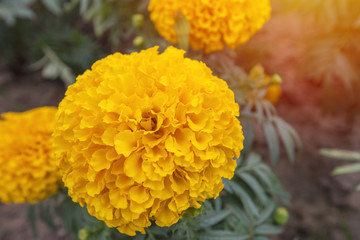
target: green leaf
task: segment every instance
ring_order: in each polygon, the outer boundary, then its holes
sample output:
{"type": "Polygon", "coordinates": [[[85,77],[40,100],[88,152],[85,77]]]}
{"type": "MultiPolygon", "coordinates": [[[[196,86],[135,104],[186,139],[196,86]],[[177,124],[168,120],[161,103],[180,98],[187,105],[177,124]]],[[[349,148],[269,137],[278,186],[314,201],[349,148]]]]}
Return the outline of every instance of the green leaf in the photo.
{"type": "Polygon", "coordinates": [[[277,128],[281,139],[283,144],[285,147],[286,152],[291,162],[294,162],[295,158],[295,149],[293,139],[291,136],[291,135],[287,130],[286,126],[283,125],[282,121],[275,121],[276,125],[277,123],[277,128]]]}
{"type": "Polygon", "coordinates": [[[110,233],[109,228],[108,229],[107,227],[102,230],[91,235],[87,240],[110,240],[110,235],[111,237],[110,233]]]}
{"type": "Polygon", "coordinates": [[[217,197],[214,201],[215,207],[215,211],[220,211],[222,207],[222,199],[220,195],[219,197],[217,197]]]}
{"type": "Polygon", "coordinates": [[[357,191],[360,191],[360,183],[356,188],[357,191]]]}
{"type": "Polygon", "coordinates": [[[200,219],[200,226],[203,227],[209,227],[214,225],[226,218],[231,212],[231,210],[223,210],[219,211],[215,211],[208,214],[204,214],[200,219]]]}
{"type": "Polygon", "coordinates": [[[252,189],[255,194],[264,205],[268,200],[268,197],[267,197],[264,189],[258,181],[258,180],[249,174],[245,172],[238,172],[237,175],[252,189]]]}
{"type": "Polygon", "coordinates": [[[278,234],[282,232],[282,229],[280,227],[272,225],[266,224],[262,225],[261,225],[257,227],[256,226],[255,232],[256,234],[265,235],[269,235],[278,234]]]}
{"type": "Polygon", "coordinates": [[[39,209],[40,219],[49,227],[54,231],[56,230],[56,226],[53,220],[53,216],[51,215],[50,206],[45,203],[40,203],[39,205],[39,209]]]}
{"type": "Polygon", "coordinates": [[[256,220],[256,225],[262,224],[263,223],[270,218],[270,217],[274,211],[276,207],[276,205],[274,201],[269,201],[265,209],[260,213],[260,217],[256,220]]]}
{"type": "Polygon", "coordinates": [[[356,164],[352,164],[348,165],[335,168],[332,172],[332,175],[337,175],[351,173],[360,172],[360,163],[354,163],[356,164]]]}
{"type": "Polygon", "coordinates": [[[213,231],[209,231],[203,234],[200,234],[198,237],[199,240],[245,240],[249,239],[249,236],[239,236],[239,233],[232,232],[228,231],[220,230],[211,230],[213,231]]]}
{"type": "Polygon", "coordinates": [[[276,166],[280,155],[279,141],[277,133],[275,128],[271,122],[269,121],[264,121],[263,126],[267,142],[269,150],[270,158],[273,166],[276,166]]]}
{"type": "MultiPolygon", "coordinates": [[[[242,225],[248,228],[251,227],[251,221],[250,223],[249,219],[244,212],[239,206],[238,202],[236,201],[227,201],[228,205],[229,203],[229,208],[231,209],[233,214],[235,215],[238,220],[240,220],[242,225]]],[[[228,200],[230,199],[228,198],[224,198],[228,200]]]]}
{"type": "Polygon", "coordinates": [[[253,171],[256,175],[259,179],[260,178],[263,183],[267,186],[268,190],[271,190],[273,187],[273,180],[270,176],[268,171],[266,169],[262,168],[254,168],[253,171]]]}
{"type": "Polygon", "coordinates": [[[88,10],[90,2],[89,0],[80,0],[80,13],[81,15],[85,15],[87,10],[88,10]]]}
{"type": "Polygon", "coordinates": [[[28,207],[27,218],[30,224],[32,230],[35,237],[37,237],[38,233],[36,225],[36,206],[34,205],[29,205],[28,207]]]}
{"type": "Polygon", "coordinates": [[[336,149],[327,149],[323,148],[325,149],[320,149],[319,153],[327,157],[336,158],[345,160],[360,161],[360,152],[358,151],[352,151],[336,149]]]}
{"type": "Polygon", "coordinates": [[[254,139],[255,135],[254,134],[253,124],[251,120],[244,118],[241,120],[241,124],[243,129],[244,141],[243,143],[244,147],[241,154],[246,154],[251,149],[254,139]]]}
{"type": "Polygon", "coordinates": [[[233,180],[231,181],[226,181],[226,182],[234,192],[236,196],[240,199],[243,204],[245,209],[254,216],[256,217],[259,216],[259,211],[256,205],[252,200],[252,199],[244,189],[237,183],[233,180]]]}
{"type": "Polygon", "coordinates": [[[269,240],[269,238],[262,236],[258,236],[256,237],[255,237],[251,240],[269,240]]]}
{"type": "Polygon", "coordinates": [[[261,156],[259,154],[252,152],[248,155],[247,160],[247,161],[245,165],[248,166],[255,166],[259,164],[260,162],[261,164],[261,156]]]}
{"type": "Polygon", "coordinates": [[[62,11],[62,3],[65,1],[61,0],[42,0],[42,2],[50,12],[57,16],[61,15],[62,11]]]}

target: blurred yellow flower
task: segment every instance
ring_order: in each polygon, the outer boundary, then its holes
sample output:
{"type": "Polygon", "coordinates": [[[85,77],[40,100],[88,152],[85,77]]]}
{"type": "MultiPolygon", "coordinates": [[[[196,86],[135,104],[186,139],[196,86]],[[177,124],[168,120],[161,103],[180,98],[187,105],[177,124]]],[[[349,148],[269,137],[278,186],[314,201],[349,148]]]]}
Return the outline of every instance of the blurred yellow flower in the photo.
{"type": "Polygon", "coordinates": [[[264,100],[265,99],[274,105],[278,102],[281,96],[282,92],[281,86],[278,84],[271,84],[266,90],[266,92],[264,96],[264,100]]]}
{"type": "Polygon", "coordinates": [[[249,38],[262,27],[265,22],[270,18],[271,9],[270,0],[211,0],[190,0],[186,1],[172,0],[150,0],[148,8],[151,13],[150,17],[154,23],[160,35],[175,45],[178,41],[175,29],[175,25],[177,16],[183,14],[189,23],[191,28],[190,33],[190,45],[195,49],[203,49],[207,52],[211,52],[223,49],[224,44],[228,47],[233,49],[239,45],[248,41],[249,38]]]}
{"type": "Polygon", "coordinates": [[[224,81],[212,75],[211,71],[204,63],[183,57],[184,51],[171,47],[159,55],[156,47],[128,55],[116,53],[94,63],[92,69],[79,76],[76,83],[70,86],[64,99],[60,104],[54,134],[54,149],[65,184],[72,199],[82,205],[86,204],[90,214],[105,222],[110,227],[116,227],[121,232],[133,236],[138,231],[144,233],[144,228],[149,226],[154,219],[158,226],[170,226],[179,220],[187,208],[192,207],[199,208],[205,199],[216,197],[223,188],[222,177],[232,178],[237,163],[232,157],[238,157],[243,146],[243,136],[241,126],[238,120],[239,108],[235,102],[233,94],[224,81]]]}
{"type": "Polygon", "coordinates": [[[54,107],[41,107],[21,113],[6,113],[1,115],[0,128],[0,201],[7,203],[12,203],[35,202],[46,198],[56,193],[61,185],[61,178],[55,163],[52,157],[52,142],[51,135],[53,131],[56,111],[58,109],[54,107]]]}

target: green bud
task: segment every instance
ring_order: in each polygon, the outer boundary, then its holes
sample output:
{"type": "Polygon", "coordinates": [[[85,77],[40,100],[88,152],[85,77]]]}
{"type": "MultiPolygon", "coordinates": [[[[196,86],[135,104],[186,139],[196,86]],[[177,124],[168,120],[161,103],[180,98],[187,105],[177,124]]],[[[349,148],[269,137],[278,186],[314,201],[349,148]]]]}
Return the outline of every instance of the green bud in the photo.
{"type": "Polygon", "coordinates": [[[289,218],[289,214],[286,208],[282,207],[279,207],[276,211],[274,215],[274,219],[277,224],[282,225],[286,224],[287,223],[289,218]]]}
{"type": "Polygon", "coordinates": [[[271,78],[272,83],[279,84],[283,83],[282,82],[282,78],[277,74],[274,74],[271,78]]]}
{"type": "Polygon", "coordinates": [[[191,207],[187,209],[184,215],[186,217],[195,217],[201,214],[203,209],[203,205],[199,208],[197,208],[191,207]]]}
{"type": "Polygon", "coordinates": [[[143,37],[142,36],[139,36],[135,37],[133,41],[133,45],[139,48],[139,49],[143,49],[144,47],[144,43],[145,41],[143,37]]]}
{"type": "Polygon", "coordinates": [[[135,14],[133,15],[132,16],[132,25],[137,28],[141,28],[143,25],[144,20],[144,16],[141,14],[135,14]]]}
{"type": "Polygon", "coordinates": [[[90,237],[90,232],[86,229],[82,228],[84,229],[80,229],[78,232],[78,239],[80,240],[84,240],[88,239],[89,235],[90,237]]]}

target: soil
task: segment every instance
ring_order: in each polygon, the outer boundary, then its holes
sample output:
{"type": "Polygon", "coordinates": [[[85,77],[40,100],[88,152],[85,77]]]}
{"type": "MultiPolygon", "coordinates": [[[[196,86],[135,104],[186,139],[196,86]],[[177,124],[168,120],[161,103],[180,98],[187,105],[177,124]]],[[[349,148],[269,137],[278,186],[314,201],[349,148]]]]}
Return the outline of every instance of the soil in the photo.
{"type": "MultiPolygon", "coordinates": [[[[331,171],[335,166],[339,166],[343,161],[329,159],[319,155],[318,150],[322,148],[334,148],[354,150],[360,149],[360,116],[351,116],[342,110],[330,115],[325,113],[320,101],[322,95],[320,86],[304,78],[298,71],[301,62],[299,56],[303,48],[299,39],[303,37],[294,29],[298,30],[305,27],[296,16],[285,16],[272,19],[259,34],[254,37],[248,45],[248,49],[266,41],[272,43],[266,45],[264,52],[260,54],[259,58],[269,72],[280,74],[284,81],[282,86],[283,94],[276,107],[280,116],[292,125],[298,131],[303,143],[303,151],[294,164],[289,163],[284,152],[276,169],[282,183],[292,197],[290,206],[286,206],[290,213],[290,221],[284,228],[284,233],[271,239],[278,240],[339,240],[360,239],[360,192],[355,191],[356,184],[360,183],[360,174],[345,175],[335,177],[331,175],[331,171]]],[[[40,73],[23,74],[17,75],[9,70],[4,63],[0,63],[0,112],[15,111],[22,111],[44,105],[57,105],[64,95],[65,88],[63,83],[59,80],[54,81],[42,79],[40,73]]],[[[38,238],[34,236],[26,216],[26,205],[8,205],[0,204],[0,240],[37,239],[41,240],[56,239],[67,239],[61,227],[56,234],[40,222],[37,223],[39,230],[38,238]]],[[[267,160],[267,148],[264,138],[258,137],[256,143],[255,151],[261,152],[267,160]]],[[[246,46],[239,50],[239,63],[246,63],[246,46]]]]}

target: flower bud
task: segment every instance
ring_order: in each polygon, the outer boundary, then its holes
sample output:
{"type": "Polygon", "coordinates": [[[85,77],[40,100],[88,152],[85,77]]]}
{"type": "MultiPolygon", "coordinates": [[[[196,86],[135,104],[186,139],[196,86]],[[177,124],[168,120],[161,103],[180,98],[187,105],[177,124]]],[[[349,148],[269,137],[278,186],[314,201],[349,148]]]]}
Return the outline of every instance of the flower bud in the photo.
{"type": "Polygon", "coordinates": [[[289,218],[289,214],[286,208],[282,207],[279,207],[276,211],[274,215],[274,219],[277,224],[282,225],[286,224],[287,223],[289,218]]]}
{"type": "Polygon", "coordinates": [[[144,42],[145,42],[143,37],[142,36],[139,36],[135,37],[133,41],[133,45],[139,48],[139,49],[143,49],[144,47],[144,42]]]}
{"type": "Polygon", "coordinates": [[[272,83],[277,84],[281,84],[282,83],[282,79],[280,75],[276,74],[274,74],[271,78],[272,83]]]}
{"type": "Polygon", "coordinates": [[[78,232],[78,239],[80,240],[84,240],[88,239],[88,238],[90,235],[90,233],[87,229],[83,228],[84,229],[80,229],[78,232]]]}
{"type": "Polygon", "coordinates": [[[143,25],[144,20],[144,16],[141,14],[135,14],[133,15],[132,16],[132,25],[137,28],[141,28],[143,25]]]}

